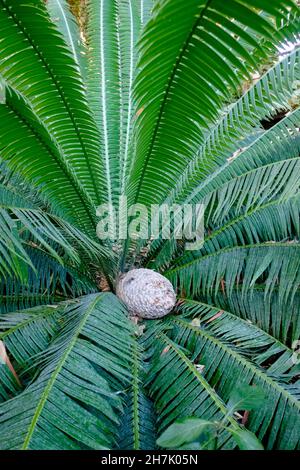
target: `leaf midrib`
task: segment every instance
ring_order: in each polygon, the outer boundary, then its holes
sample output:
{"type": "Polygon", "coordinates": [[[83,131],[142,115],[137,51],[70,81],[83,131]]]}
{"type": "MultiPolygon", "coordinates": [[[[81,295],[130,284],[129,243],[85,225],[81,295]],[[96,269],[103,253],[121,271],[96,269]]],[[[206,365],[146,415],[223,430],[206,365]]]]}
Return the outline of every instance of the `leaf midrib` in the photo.
{"type": "Polygon", "coordinates": [[[217,256],[223,253],[227,253],[231,251],[240,250],[245,250],[259,248],[269,247],[273,247],[280,248],[278,247],[287,248],[300,248],[300,243],[278,242],[275,243],[271,242],[265,242],[265,243],[245,245],[246,246],[236,246],[228,248],[228,247],[222,249],[204,256],[194,259],[191,261],[181,265],[169,270],[164,273],[165,276],[178,272],[180,270],[201,262],[204,260],[217,256]]]}

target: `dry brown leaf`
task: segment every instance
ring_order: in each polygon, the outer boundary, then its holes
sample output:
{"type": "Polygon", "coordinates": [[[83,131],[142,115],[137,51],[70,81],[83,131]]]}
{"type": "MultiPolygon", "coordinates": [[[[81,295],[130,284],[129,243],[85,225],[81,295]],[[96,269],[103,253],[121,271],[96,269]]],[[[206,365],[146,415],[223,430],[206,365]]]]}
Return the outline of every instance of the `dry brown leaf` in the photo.
{"type": "Polygon", "coordinates": [[[6,364],[9,369],[15,378],[19,385],[21,385],[20,381],[13,367],[7,354],[6,349],[4,342],[0,340],[0,360],[2,360],[4,364],[6,364]]]}

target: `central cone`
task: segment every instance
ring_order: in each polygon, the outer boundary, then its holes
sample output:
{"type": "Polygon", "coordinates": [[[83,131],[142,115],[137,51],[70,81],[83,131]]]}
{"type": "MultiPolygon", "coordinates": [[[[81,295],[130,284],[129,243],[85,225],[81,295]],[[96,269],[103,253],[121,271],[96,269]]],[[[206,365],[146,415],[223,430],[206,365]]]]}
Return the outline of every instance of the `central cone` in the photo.
{"type": "Polygon", "coordinates": [[[169,280],[160,274],[152,270],[140,268],[142,269],[134,269],[120,276],[117,287],[117,296],[125,303],[131,314],[147,319],[154,319],[163,317],[171,311],[175,305],[176,301],[176,295],[172,285],[169,280]]]}

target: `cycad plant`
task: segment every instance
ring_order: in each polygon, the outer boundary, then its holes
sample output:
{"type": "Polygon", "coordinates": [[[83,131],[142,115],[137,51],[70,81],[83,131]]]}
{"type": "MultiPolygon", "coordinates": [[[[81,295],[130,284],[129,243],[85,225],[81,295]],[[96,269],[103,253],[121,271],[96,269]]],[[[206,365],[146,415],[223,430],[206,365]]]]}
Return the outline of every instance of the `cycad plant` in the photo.
{"type": "MultiPolygon", "coordinates": [[[[4,91],[0,106],[0,359],[0,449],[155,449],[157,445],[168,447],[167,439],[157,439],[173,432],[175,439],[168,445],[186,448],[178,438],[184,425],[196,440],[189,448],[209,448],[199,429],[214,428],[213,448],[230,449],[236,448],[297,449],[300,445],[299,393],[300,283],[300,188],[299,85],[300,81],[299,8],[294,0],[93,0],[87,0],[85,28],[79,28],[65,0],[0,0],[0,73],[4,91]],[[161,226],[158,236],[98,238],[99,207],[116,207],[122,195],[130,207],[203,205],[204,209],[204,243],[188,251],[185,238],[175,238],[175,214],[171,216],[170,237],[164,237],[161,226]],[[259,407],[255,405],[255,393],[259,394],[259,407]],[[243,402],[250,392],[251,404],[243,402]],[[193,434],[193,422],[200,428],[193,434]]],[[[127,222],[135,222],[129,213],[127,222]]]]}

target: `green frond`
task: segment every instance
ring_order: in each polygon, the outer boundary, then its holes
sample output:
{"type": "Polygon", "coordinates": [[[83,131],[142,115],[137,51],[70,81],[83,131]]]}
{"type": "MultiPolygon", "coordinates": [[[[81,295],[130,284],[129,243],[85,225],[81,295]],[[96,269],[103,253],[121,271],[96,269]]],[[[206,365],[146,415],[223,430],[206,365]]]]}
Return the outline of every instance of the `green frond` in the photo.
{"type": "MultiPolygon", "coordinates": [[[[0,56],[0,72],[7,84],[23,97],[34,114],[46,128],[55,144],[60,150],[60,158],[66,162],[92,200],[97,203],[101,201],[102,181],[102,170],[98,152],[99,137],[96,126],[86,102],[84,91],[77,66],[63,39],[49,18],[45,3],[32,0],[20,3],[9,0],[1,0],[0,19],[0,25],[3,32],[3,38],[0,56]]],[[[39,169],[41,179],[41,166],[40,161],[31,159],[32,170],[26,170],[18,165],[20,172],[33,180],[39,169]]],[[[53,186],[57,186],[57,178],[51,166],[48,168],[44,149],[44,158],[43,177],[47,180],[53,182],[53,186]]],[[[35,128],[34,121],[31,126],[35,128]]],[[[19,145],[14,150],[19,150],[19,145]]]]}
{"type": "Polygon", "coordinates": [[[33,265],[34,269],[28,268],[28,273],[27,282],[23,283],[17,278],[13,276],[5,279],[1,279],[0,286],[0,312],[8,312],[33,307],[37,305],[51,304],[64,299],[77,297],[81,295],[92,293],[98,290],[96,279],[92,277],[92,273],[86,273],[83,265],[77,268],[67,263],[63,265],[50,255],[38,248],[33,246],[27,246],[26,252],[33,265]]]}
{"type": "MultiPolygon", "coordinates": [[[[84,0],[80,5],[82,19],[67,0],[0,0],[0,121],[0,450],[152,450],[169,444],[159,437],[172,425],[171,433],[193,417],[214,423],[210,448],[235,449],[238,438],[250,437],[253,448],[300,450],[300,382],[299,378],[300,296],[300,134],[300,9],[297,0],[84,0]],[[172,312],[164,318],[138,321],[116,295],[120,275],[133,267],[154,269],[170,279],[178,299],[172,312]],[[147,238],[100,241],[97,236],[98,206],[109,203],[117,210],[120,195],[127,196],[127,207],[156,204],[170,208],[171,235],[149,233],[147,238]],[[174,221],[185,204],[204,206],[203,244],[196,251],[186,249],[186,233],[178,240],[174,221]],[[240,410],[232,406],[232,397],[245,387],[256,402],[255,390],[260,396],[255,406],[239,402],[240,410]]],[[[136,216],[126,214],[128,225],[136,216]]]]}
{"type": "Polygon", "coordinates": [[[4,402],[8,400],[13,396],[18,395],[16,394],[20,392],[20,387],[16,379],[12,373],[9,369],[7,365],[0,362],[0,403],[4,402]]]}
{"type": "Polygon", "coordinates": [[[88,98],[102,136],[101,149],[101,155],[105,171],[107,194],[107,199],[109,203],[113,202],[119,194],[123,194],[128,176],[128,172],[132,158],[130,145],[131,141],[131,130],[134,117],[134,108],[132,92],[134,78],[136,73],[137,51],[136,45],[142,28],[149,15],[149,7],[150,1],[142,2],[135,0],[113,0],[108,2],[104,0],[88,0],[88,24],[87,28],[88,44],[88,78],[87,82],[88,98]]]}
{"type": "Polygon", "coordinates": [[[1,278],[5,279],[9,276],[14,275],[25,283],[28,275],[28,266],[34,267],[33,266],[31,261],[21,244],[16,227],[15,223],[3,209],[0,209],[0,227],[1,231],[0,242],[0,270],[1,278]]]}
{"type": "Polygon", "coordinates": [[[144,389],[143,382],[147,374],[145,370],[147,366],[142,359],[142,354],[137,343],[133,344],[133,353],[132,355],[134,360],[132,370],[132,382],[129,389],[126,394],[124,401],[125,405],[119,433],[118,448],[132,450],[152,450],[156,448],[156,417],[153,404],[147,395],[144,389]]]}
{"type": "Polygon", "coordinates": [[[154,1],[152,0],[139,0],[138,3],[139,13],[141,25],[144,26],[150,18],[151,16],[154,4],[154,1]]]}
{"type": "Polygon", "coordinates": [[[133,97],[133,85],[136,74],[136,66],[138,58],[138,49],[137,44],[144,26],[147,22],[150,16],[150,11],[154,0],[139,1],[141,0],[124,0],[119,2],[119,28],[120,50],[121,95],[121,136],[122,140],[120,152],[120,194],[124,194],[127,184],[129,173],[133,162],[134,154],[132,147],[132,129],[135,117],[134,114],[135,109],[133,97]]]}
{"type": "Polygon", "coordinates": [[[35,241],[41,244],[41,246],[51,253],[53,257],[60,261],[62,260],[57,253],[47,242],[48,239],[60,246],[70,258],[76,261],[79,261],[72,246],[67,241],[48,215],[30,204],[23,198],[11,191],[8,191],[6,187],[0,185],[0,206],[2,215],[6,215],[7,222],[10,222],[11,227],[15,227],[15,232],[17,228],[28,231],[35,241]]]}
{"type": "Polygon", "coordinates": [[[299,30],[300,14],[299,8],[288,12],[285,18],[280,19],[277,23],[277,27],[282,37],[281,52],[286,53],[285,52],[290,49],[290,43],[297,43],[299,39],[299,30]],[[284,46],[284,52],[282,50],[282,46],[284,46]]]}
{"type": "MultiPolygon", "coordinates": [[[[180,317],[173,318],[176,323],[176,319],[187,321],[187,319],[199,319],[199,327],[202,325],[211,329],[211,331],[218,332],[226,325],[227,330],[232,332],[233,338],[239,337],[237,344],[240,348],[242,345],[244,349],[248,354],[252,347],[258,351],[264,350],[264,363],[268,358],[267,350],[270,358],[274,354],[282,355],[287,360],[290,368],[296,370],[298,367],[294,367],[291,358],[292,354],[292,350],[283,343],[261,328],[258,322],[254,322],[249,319],[245,319],[239,318],[234,312],[226,311],[215,306],[200,301],[182,298],[179,305],[176,309],[176,313],[180,313],[180,317]]],[[[193,325],[196,326],[196,321],[193,325]]]]}
{"type": "Polygon", "coordinates": [[[95,213],[91,199],[80,183],[78,178],[49,134],[49,130],[42,122],[37,120],[35,113],[31,110],[27,103],[20,95],[10,88],[6,89],[6,103],[0,106],[0,115],[2,126],[0,141],[2,149],[1,157],[8,165],[10,169],[18,172],[30,183],[38,187],[53,204],[61,207],[67,217],[75,217],[88,227],[95,227],[95,213]],[[65,190],[63,202],[60,198],[62,186],[65,190]],[[34,153],[35,158],[31,158],[34,153]]]}
{"type": "Polygon", "coordinates": [[[76,266],[85,258],[103,265],[104,260],[109,258],[109,252],[74,226],[53,214],[41,210],[39,206],[33,203],[13,190],[9,189],[0,183],[0,204],[1,228],[0,243],[2,256],[0,258],[0,269],[3,273],[4,280],[10,273],[9,268],[15,276],[23,280],[24,271],[28,276],[28,270],[26,263],[34,270],[34,266],[26,250],[26,245],[42,249],[63,265],[66,258],[76,266]],[[11,263],[8,262],[11,257],[11,263]]]}
{"type": "MultiPolygon", "coordinates": [[[[166,334],[162,334],[156,338],[156,353],[152,359],[147,382],[151,398],[153,398],[158,415],[158,431],[160,433],[177,419],[184,417],[194,416],[213,421],[223,421],[227,424],[231,424],[233,428],[238,426],[236,422],[231,416],[228,416],[228,411],[224,402],[209,384],[197,367],[197,364],[193,362],[188,352],[165,335],[166,334]]],[[[223,432],[220,437],[220,446],[229,449],[235,446],[228,432],[223,432]]]]}
{"type": "Polygon", "coordinates": [[[297,193],[299,185],[298,159],[299,155],[299,138],[296,125],[299,121],[299,109],[285,118],[268,132],[260,137],[247,148],[243,149],[236,159],[229,162],[218,171],[212,174],[203,185],[198,188],[197,200],[202,195],[202,201],[208,209],[208,216],[215,223],[222,220],[234,206],[239,210],[243,206],[248,210],[263,203],[268,199],[280,196],[282,200],[288,199],[297,193]],[[288,180],[290,184],[286,185],[288,180]]]}
{"type": "Polygon", "coordinates": [[[1,405],[1,426],[0,449],[76,449],[85,448],[98,449],[109,448],[113,442],[113,431],[116,431],[121,404],[119,395],[130,381],[132,363],[130,352],[132,345],[132,328],[121,305],[114,296],[107,294],[99,294],[83,298],[75,306],[71,305],[64,313],[64,323],[59,334],[49,347],[41,356],[44,366],[42,371],[35,381],[18,396],[1,405]],[[22,426],[16,426],[22,419],[22,426]]]}
{"type": "Polygon", "coordinates": [[[115,0],[108,2],[102,0],[98,1],[92,0],[88,2],[88,16],[90,20],[87,28],[88,32],[88,99],[96,121],[98,126],[101,131],[101,156],[105,170],[105,178],[108,204],[113,202],[113,188],[118,184],[119,170],[120,143],[121,141],[120,129],[121,115],[121,85],[119,48],[118,21],[118,2],[115,0]]]}
{"type": "Polygon", "coordinates": [[[80,35],[80,30],[76,19],[71,11],[67,0],[47,0],[46,4],[52,20],[60,31],[71,50],[75,61],[79,67],[82,78],[85,78],[87,70],[86,55],[86,49],[80,35]]]}
{"type": "Polygon", "coordinates": [[[299,204],[300,200],[299,195],[284,202],[280,202],[276,200],[268,202],[252,210],[245,214],[244,212],[240,215],[233,214],[235,218],[231,219],[220,228],[212,232],[207,238],[201,251],[203,255],[211,253],[220,248],[241,245],[249,245],[257,243],[272,241],[286,241],[300,238],[299,216],[300,212],[299,204]]]}
{"type": "Polygon", "coordinates": [[[263,204],[259,205],[248,211],[243,206],[239,212],[241,213],[232,212],[223,225],[219,225],[210,231],[209,235],[205,238],[203,246],[200,250],[183,255],[181,259],[187,262],[201,256],[205,256],[213,253],[220,249],[238,246],[252,245],[256,243],[271,242],[284,242],[298,240],[300,236],[299,229],[299,191],[297,195],[285,201],[269,199],[263,204]]]}
{"type": "MultiPolygon", "coordinates": [[[[131,175],[128,193],[132,201],[148,204],[161,201],[203,142],[210,123],[216,119],[226,100],[230,100],[231,93],[254,68],[251,51],[259,46],[254,34],[259,34],[261,40],[271,38],[275,31],[271,19],[280,18],[285,7],[294,7],[292,2],[274,1],[263,6],[269,15],[266,20],[256,9],[257,5],[243,3],[235,1],[225,2],[214,0],[198,2],[174,0],[156,4],[151,18],[146,27],[140,43],[141,58],[139,62],[140,69],[135,85],[136,109],[140,111],[136,123],[136,161],[131,175]],[[236,28],[243,33],[245,47],[232,40],[232,35],[236,33],[236,28]],[[215,22],[216,11],[222,17],[221,21],[215,22]],[[230,21],[233,16],[235,21],[230,21]],[[159,183],[153,183],[153,179],[159,183]]],[[[263,60],[267,53],[261,46],[258,60],[263,60]]]]}
{"type": "Polygon", "coordinates": [[[243,295],[251,295],[256,282],[265,285],[265,294],[266,298],[271,295],[275,288],[279,287],[279,302],[292,304],[294,296],[299,286],[300,274],[300,258],[298,253],[300,246],[298,242],[269,242],[265,243],[218,249],[210,254],[195,259],[176,266],[164,274],[172,281],[174,286],[181,290],[184,289],[188,295],[203,293],[209,295],[216,293],[223,283],[226,294],[230,296],[235,285],[242,285],[243,295]]]}
{"type": "Polygon", "coordinates": [[[209,298],[205,299],[222,309],[228,310],[236,315],[257,325],[263,330],[267,332],[279,340],[292,347],[293,343],[298,340],[300,333],[300,318],[299,314],[300,304],[300,299],[299,290],[295,295],[292,304],[288,303],[284,305],[280,302],[278,289],[274,291],[273,295],[268,298],[265,297],[263,286],[257,286],[249,297],[242,295],[241,288],[234,290],[229,298],[220,291],[213,300],[209,298]]]}
{"type": "MultiPolygon", "coordinates": [[[[170,200],[181,200],[184,196],[186,201],[192,201],[197,193],[199,184],[204,178],[220,168],[228,163],[225,159],[230,159],[237,151],[241,152],[258,139],[265,136],[261,127],[261,120],[271,118],[276,111],[290,108],[289,101],[295,92],[297,82],[300,78],[300,49],[296,48],[273,66],[264,74],[243,94],[241,98],[231,104],[216,124],[207,133],[205,140],[177,183],[175,187],[170,193],[170,200]]],[[[234,158],[228,161],[233,162],[234,158]]]]}
{"type": "Polygon", "coordinates": [[[54,305],[52,306],[37,307],[22,311],[10,313],[0,316],[0,341],[3,341],[13,361],[16,371],[22,373],[27,369],[34,359],[36,355],[46,350],[49,346],[51,341],[58,332],[60,327],[63,323],[63,318],[62,313],[65,309],[65,305],[54,305]]]}
{"type": "MultiPolygon", "coordinates": [[[[267,72],[263,73],[238,100],[223,108],[215,124],[206,131],[203,129],[203,140],[190,161],[186,163],[183,171],[169,185],[164,202],[170,205],[176,203],[189,204],[201,199],[201,189],[205,188],[210,180],[211,175],[217,175],[249,146],[252,142],[264,135],[260,120],[270,118],[276,111],[291,108],[290,98],[295,95],[300,74],[299,61],[299,49],[298,47],[280,60],[275,56],[267,72]]],[[[166,260],[172,256],[176,247],[173,241],[167,242],[160,240],[151,241],[149,257],[157,257],[159,247],[163,244],[163,259],[166,260]]],[[[161,178],[157,179],[160,185],[156,185],[156,176],[153,175],[150,186],[152,193],[157,194],[161,185],[161,178]]],[[[170,171],[164,173],[173,177],[174,168],[179,167],[173,158],[170,171]]],[[[134,260],[145,244],[141,242],[136,245],[134,260]]],[[[299,24],[299,18],[295,12],[297,24],[299,24]]],[[[222,25],[224,17],[218,22],[222,25]]],[[[159,267],[159,262],[155,265],[159,267]]]]}

